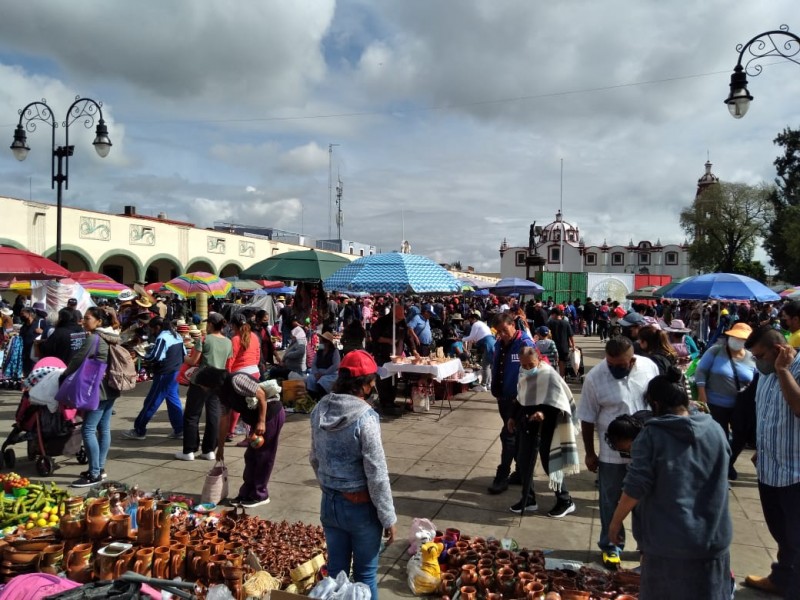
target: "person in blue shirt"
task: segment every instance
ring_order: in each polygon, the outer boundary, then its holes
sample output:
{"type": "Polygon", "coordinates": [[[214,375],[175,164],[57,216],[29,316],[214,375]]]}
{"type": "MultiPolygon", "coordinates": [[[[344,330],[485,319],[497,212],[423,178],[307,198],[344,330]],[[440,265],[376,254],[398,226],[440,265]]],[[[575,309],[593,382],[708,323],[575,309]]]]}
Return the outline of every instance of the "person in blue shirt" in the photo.
{"type": "Polygon", "coordinates": [[[164,400],[167,400],[168,415],[173,431],[169,436],[174,439],[183,439],[183,411],[180,399],[177,376],[186,354],[186,350],[182,339],[174,330],[170,321],[157,317],[148,322],[151,339],[155,335],[155,341],[144,358],[144,362],[150,362],[153,375],[152,385],[144,401],[143,406],[135,421],[133,429],[122,432],[124,438],[139,440],[146,440],[146,427],[164,400]]]}
{"type": "Polygon", "coordinates": [[[431,346],[433,341],[430,323],[430,319],[433,312],[430,304],[423,304],[421,310],[414,306],[409,309],[408,327],[410,332],[412,330],[418,341],[417,346],[417,350],[420,356],[430,356],[431,346]]]}

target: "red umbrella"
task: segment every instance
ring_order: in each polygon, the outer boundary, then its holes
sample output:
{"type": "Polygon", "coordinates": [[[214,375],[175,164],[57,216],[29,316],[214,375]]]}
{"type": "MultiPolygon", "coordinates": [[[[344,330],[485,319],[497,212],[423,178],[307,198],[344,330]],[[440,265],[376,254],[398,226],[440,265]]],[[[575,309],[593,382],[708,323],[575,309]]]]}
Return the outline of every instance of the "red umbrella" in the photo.
{"type": "Polygon", "coordinates": [[[144,286],[145,291],[151,294],[155,294],[161,292],[172,293],[164,287],[164,282],[154,282],[144,286]]]}
{"type": "Polygon", "coordinates": [[[268,289],[273,288],[283,287],[284,283],[280,281],[274,281],[263,279],[256,279],[252,281],[254,281],[260,285],[264,288],[268,289]]]}
{"type": "Polygon", "coordinates": [[[69,271],[56,263],[40,255],[24,250],[7,247],[0,247],[0,278],[15,278],[31,280],[60,279],[71,275],[69,271]]]}
{"type": "Polygon", "coordinates": [[[114,280],[110,277],[106,275],[100,273],[88,271],[78,271],[72,273],[71,278],[80,283],[87,282],[96,282],[100,281],[113,282],[114,280]]]}

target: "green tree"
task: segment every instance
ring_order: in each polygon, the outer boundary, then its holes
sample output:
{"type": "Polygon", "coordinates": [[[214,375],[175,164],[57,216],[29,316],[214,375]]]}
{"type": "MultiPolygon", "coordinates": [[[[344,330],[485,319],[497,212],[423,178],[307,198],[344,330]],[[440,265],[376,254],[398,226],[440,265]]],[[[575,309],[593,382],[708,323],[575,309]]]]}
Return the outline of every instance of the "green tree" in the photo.
{"type": "Polygon", "coordinates": [[[732,272],[747,276],[757,280],[763,283],[767,283],[767,273],[764,264],[759,261],[752,261],[735,265],[732,272]]]}
{"type": "Polygon", "coordinates": [[[779,278],[793,282],[800,282],[800,131],[787,128],[774,139],[774,143],[784,149],[784,154],[777,157],[774,163],[777,172],[776,187],[770,197],[775,214],[769,226],[764,245],[770,257],[770,262],[777,269],[779,278]]]}
{"type": "Polygon", "coordinates": [[[772,187],[765,184],[754,186],[741,183],[721,182],[707,188],[692,204],[680,213],[680,223],[690,241],[689,256],[691,266],[702,272],[740,272],[744,267],[749,270],[757,240],[765,235],[773,214],[771,199],[772,187]]]}

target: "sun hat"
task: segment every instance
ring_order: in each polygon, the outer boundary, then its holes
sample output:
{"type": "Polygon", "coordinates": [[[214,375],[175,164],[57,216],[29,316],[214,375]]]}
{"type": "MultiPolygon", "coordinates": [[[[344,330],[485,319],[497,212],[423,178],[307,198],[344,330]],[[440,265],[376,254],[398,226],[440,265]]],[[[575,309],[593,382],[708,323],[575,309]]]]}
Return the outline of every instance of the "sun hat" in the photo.
{"type": "Polygon", "coordinates": [[[268,399],[269,398],[274,398],[279,396],[282,390],[281,386],[279,386],[276,380],[271,379],[263,382],[259,383],[259,387],[263,389],[268,399]]]}
{"type": "Polygon", "coordinates": [[[151,308],[153,305],[153,303],[149,298],[145,297],[140,297],[135,300],[136,304],[143,308],[151,308]]]}
{"type": "Polygon", "coordinates": [[[329,331],[326,331],[322,333],[320,337],[334,344],[336,343],[336,339],[334,335],[329,331]]]}
{"type": "Polygon", "coordinates": [[[377,373],[377,364],[370,354],[363,350],[356,350],[348,353],[340,362],[340,370],[347,369],[352,377],[360,377],[377,373]]]}
{"type": "Polygon", "coordinates": [[[0,313],[1,315],[9,317],[14,315],[13,310],[9,308],[5,307],[1,308],[0,309],[0,313]]]}
{"type": "Polygon", "coordinates": [[[690,328],[686,327],[683,321],[679,319],[672,319],[671,324],[663,328],[665,332],[676,333],[688,333],[692,330],[690,328]]]}
{"type": "Polygon", "coordinates": [[[194,325],[190,326],[189,333],[192,338],[198,338],[202,336],[202,332],[193,324],[194,325]]]}
{"type": "Polygon", "coordinates": [[[285,301],[285,296],[281,295],[280,295],[275,299],[278,301],[285,301]]]}
{"type": "Polygon", "coordinates": [[[456,321],[462,321],[463,319],[462,315],[459,313],[455,313],[451,316],[451,320],[456,321]]]}
{"type": "Polygon", "coordinates": [[[47,315],[46,305],[42,302],[36,302],[32,304],[31,309],[35,311],[38,316],[42,317],[46,317],[47,315]]]}
{"type": "Polygon", "coordinates": [[[137,296],[132,290],[126,289],[119,293],[118,300],[122,303],[129,302],[135,300],[137,296]]]}
{"type": "Polygon", "coordinates": [[[747,339],[752,333],[752,328],[745,323],[738,322],[731,327],[731,328],[723,333],[729,337],[732,337],[740,339],[747,339]]]}
{"type": "Polygon", "coordinates": [[[623,327],[642,326],[646,324],[645,318],[641,314],[634,312],[630,312],[624,316],[620,322],[620,325],[623,327]]]}
{"type": "Polygon", "coordinates": [[[476,310],[473,311],[468,315],[476,318],[480,320],[482,318],[482,314],[480,311],[476,310]]]}

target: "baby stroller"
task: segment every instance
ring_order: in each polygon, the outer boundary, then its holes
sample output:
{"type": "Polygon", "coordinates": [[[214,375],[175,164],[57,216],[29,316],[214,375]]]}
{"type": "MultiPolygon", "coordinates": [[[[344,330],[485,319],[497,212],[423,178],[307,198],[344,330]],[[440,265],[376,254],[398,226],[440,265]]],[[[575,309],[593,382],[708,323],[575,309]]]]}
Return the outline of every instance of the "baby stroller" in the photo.
{"type": "Polygon", "coordinates": [[[31,385],[23,388],[22,396],[15,415],[15,421],[7,438],[0,449],[0,466],[4,466],[8,469],[14,469],[16,462],[16,452],[9,446],[22,442],[27,442],[27,455],[29,459],[34,460],[37,472],[41,476],[50,476],[55,468],[54,456],[74,454],[79,464],[88,464],[88,457],[82,445],[80,429],[75,421],[76,410],[66,408],[52,400],[56,412],[51,412],[48,406],[31,399],[31,392],[35,386],[42,383],[44,379],[40,378],[44,370],[62,369],[66,366],[58,358],[46,358],[37,362],[26,382],[31,385]]]}
{"type": "Polygon", "coordinates": [[[579,347],[570,349],[568,358],[566,362],[566,375],[565,380],[569,383],[583,383],[585,373],[583,355],[583,350],[579,347]]]}

